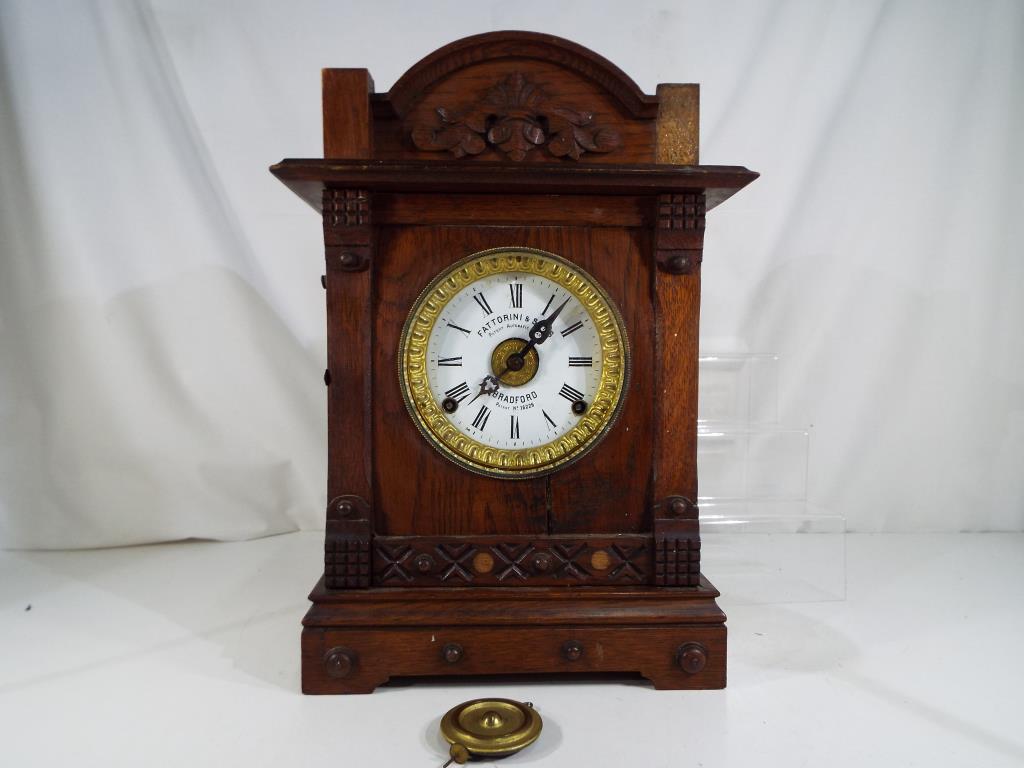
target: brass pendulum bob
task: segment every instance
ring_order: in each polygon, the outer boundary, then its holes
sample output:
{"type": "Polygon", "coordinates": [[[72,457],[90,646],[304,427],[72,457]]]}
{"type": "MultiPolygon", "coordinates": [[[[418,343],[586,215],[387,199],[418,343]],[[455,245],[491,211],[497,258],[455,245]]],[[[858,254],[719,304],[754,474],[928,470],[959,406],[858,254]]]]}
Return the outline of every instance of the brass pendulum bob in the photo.
{"type": "Polygon", "coordinates": [[[441,720],[440,729],[442,735],[450,745],[450,758],[441,768],[446,768],[453,763],[463,764],[473,757],[501,757],[515,753],[535,742],[539,736],[542,728],[542,720],[530,702],[523,703],[508,699],[475,699],[458,705],[447,712],[441,720]]]}

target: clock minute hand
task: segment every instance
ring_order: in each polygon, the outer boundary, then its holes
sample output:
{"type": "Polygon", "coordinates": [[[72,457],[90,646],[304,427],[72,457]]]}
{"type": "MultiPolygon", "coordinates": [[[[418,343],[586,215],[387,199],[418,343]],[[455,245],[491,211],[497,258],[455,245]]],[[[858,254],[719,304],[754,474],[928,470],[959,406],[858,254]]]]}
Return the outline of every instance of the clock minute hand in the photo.
{"type": "MultiPolygon", "coordinates": [[[[566,299],[547,317],[543,317],[529,329],[529,339],[518,352],[514,352],[505,358],[505,369],[495,378],[496,390],[497,392],[497,385],[508,372],[513,370],[517,371],[523,367],[526,355],[529,350],[547,341],[551,333],[551,327],[570,300],[566,299]]],[[[480,393],[483,394],[483,384],[480,384],[480,393]]]]}
{"type": "Polygon", "coordinates": [[[495,384],[499,383],[503,376],[511,370],[520,370],[525,362],[525,355],[536,346],[545,342],[552,334],[552,327],[553,323],[568,303],[571,298],[566,298],[549,317],[538,320],[531,328],[529,332],[529,340],[518,352],[514,353],[507,358],[505,367],[495,378],[495,384]]]}
{"type": "Polygon", "coordinates": [[[533,345],[542,344],[552,335],[552,325],[562,311],[569,302],[570,298],[566,298],[555,310],[548,318],[541,319],[534,324],[530,331],[530,343],[519,354],[525,354],[533,345]]]}

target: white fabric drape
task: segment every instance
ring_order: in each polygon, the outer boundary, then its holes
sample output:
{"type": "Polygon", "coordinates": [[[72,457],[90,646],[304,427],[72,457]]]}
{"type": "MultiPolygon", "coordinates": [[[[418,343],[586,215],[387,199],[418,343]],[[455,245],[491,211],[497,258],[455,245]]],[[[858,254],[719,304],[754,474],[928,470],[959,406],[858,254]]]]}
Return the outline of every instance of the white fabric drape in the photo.
{"type": "Polygon", "coordinates": [[[198,537],[233,539],[321,526],[325,461],[322,255],[318,217],[265,171],[282,156],[319,156],[319,67],[367,66],[383,91],[415,60],[448,41],[492,28],[542,29],[588,46],[620,65],[649,93],[663,80],[702,83],[702,162],[747,165],[763,178],[710,215],[704,270],[703,345],[717,351],[770,351],[782,354],[781,406],[787,422],[814,424],[809,483],[811,502],[847,517],[851,530],[1014,530],[1024,526],[1024,168],[1024,5],[1014,2],[956,2],[506,3],[375,3],[43,2],[7,0],[0,7],[0,542],[8,547],[85,547],[198,537]]]}

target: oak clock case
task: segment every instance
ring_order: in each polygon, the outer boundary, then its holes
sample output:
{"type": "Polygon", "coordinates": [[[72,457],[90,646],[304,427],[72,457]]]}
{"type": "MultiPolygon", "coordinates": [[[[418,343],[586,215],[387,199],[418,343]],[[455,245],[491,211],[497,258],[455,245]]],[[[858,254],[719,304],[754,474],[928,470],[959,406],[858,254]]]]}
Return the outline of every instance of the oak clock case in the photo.
{"type": "Polygon", "coordinates": [[[494,477],[527,478],[551,472],[578,459],[594,448],[617,420],[628,383],[630,363],[628,341],[621,316],[613,301],[594,279],[577,266],[559,256],[535,249],[508,247],[473,254],[455,263],[431,281],[414,305],[405,324],[399,347],[399,375],[404,401],[421,434],[446,457],[465,469],[494,477]]]}
{"type": "Polygon", "coordinates": [[[324,159],[283,160],[271,172],[322,215],[326,266],[328,450],[323,578],[315,585],[301,634],[304,693],[368,693],[396,677],[556,674],[573,681],[597,674],[641,675],[660,689],[722,688],[726,680],[726,628],[716,589],[703,577],[697,500],[696,427],[700,277],[706,214],[758,176],[743,167],[698,165],[698,86],[667,84],[646,95],[617,66],[571,41],[530,32],[496,32],[458,40],[415,63],[387,92],[376,92],[366,69],[323,70],[324,159]]]}

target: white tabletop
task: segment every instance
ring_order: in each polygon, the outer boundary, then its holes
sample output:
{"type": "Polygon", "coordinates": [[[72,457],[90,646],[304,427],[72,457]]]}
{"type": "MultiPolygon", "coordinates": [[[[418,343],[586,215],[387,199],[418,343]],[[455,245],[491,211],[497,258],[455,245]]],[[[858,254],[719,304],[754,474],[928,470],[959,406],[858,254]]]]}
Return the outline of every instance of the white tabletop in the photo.
{"type": "Polygon", "coordinates": [[[1024,534],[846,535],[845,595],[811,602],[773,603],[729,590],[730,578],[717,578],[714,558],[705,557],[705,572],[724,592],[721,603],[729,615],[729,686],[725,691],[661,692],[635,682],[476,684],[386,687],[369,696],[305,697],[299,691],[299,625],[319,564],[323,534],[301,533],[242,543],[189,543],[84,552],[0,552],[0,763],[6,766],[56,765],[147,766],[391,766],[437,768],[446,756],[437,731],[440,714],[462,700],[489,694],[533,701],[545,720],[541,741],[500,765],[679,766],[963,766],[990,768],[1024,764],[1024,534]]]}

